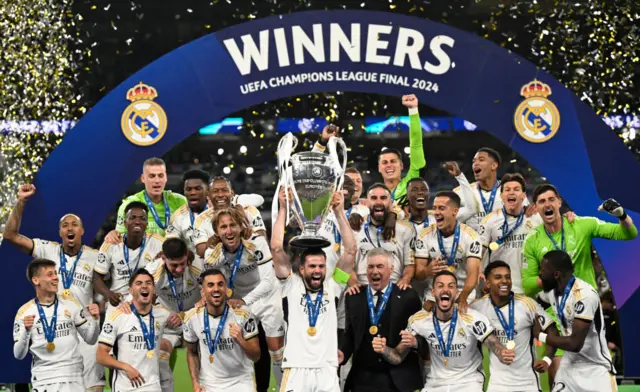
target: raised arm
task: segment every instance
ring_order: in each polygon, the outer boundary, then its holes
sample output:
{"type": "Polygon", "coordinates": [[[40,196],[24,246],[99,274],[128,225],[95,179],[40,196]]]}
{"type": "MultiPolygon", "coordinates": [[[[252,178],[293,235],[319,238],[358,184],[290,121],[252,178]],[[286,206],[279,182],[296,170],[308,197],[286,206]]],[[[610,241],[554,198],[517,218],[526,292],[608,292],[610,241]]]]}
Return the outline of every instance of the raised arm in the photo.
{"type": "Polygon", "coordinates": [[[630,240],[636,238],[638,235],[638,231],[633,222],[630,216],[628,216],[621,205],[613,199],[607,199],[598,209],[606,212],[619,219],[619,224],[612,228],[602,227],[604,225],[598,225],[597,230],[596,237],[620,240],[630,240]]]}
{"type": "Polygon", "coordinates": [[[409,172],[407,176],[409,178],[418,177],[422,169],[426,166],[426,162],[424,154],[422,128],[420,118],[418,111],[418,100],[414,94],[402,96],[402,104],[408,108],[410,121],[409,137],[410,151],[410,165],[409,172]]]}
{"type": "Polygon", "coordinates": [[[284,188],[281,188],[278,196],[279,202],[279,209],[276,221],[275,221],[271,238],[271,249],[276,277],[280,279],[286,279],[291,273],[291,266],[289,258],[284,249],[285,219],[286,221],[286,205],[285,201],[284,188]]]}
{"type": "Polygon", "coordinates": [[[336,267],[349,275],[354,270],[354,266],[357,253],[357,245],[354,234],[346,217],[344,209],[344,198],[341,192],[335,192],[332,202],[333,211],[338,223],[338,228],[341,234],[343,252],[338,261],[336,267]]]}
{"type": "Polygon", "coordinates": [[[23,212],[28,199],[35,193],[36,189],[34,185],[30,184],[25,184],[20,186],[18,193],[18,200],[7,221],[3,237],[22,251],[31,255],[33,251],[34,245],[33,240],[19,233],[23,212]]]}

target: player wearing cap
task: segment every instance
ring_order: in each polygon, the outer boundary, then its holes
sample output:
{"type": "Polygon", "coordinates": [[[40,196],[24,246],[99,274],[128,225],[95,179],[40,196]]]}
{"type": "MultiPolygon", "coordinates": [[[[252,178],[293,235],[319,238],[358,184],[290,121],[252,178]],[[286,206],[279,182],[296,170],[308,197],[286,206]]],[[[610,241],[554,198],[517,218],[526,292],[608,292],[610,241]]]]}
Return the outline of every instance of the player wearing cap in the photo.
{"type": "Polygon", "coordinates": [[[33,390],[59,392],[86,392],[83,380],[83,359],[78,349],[78,334],[90,346],[96,342],[99,330],[99,310],[97,304],[90,304],[84,307],[72,296],[57,295],[59,282],[56,263],[46,259],[34,259],[27,268],[27,277],[35,289],[36,297],[21,307],[16,315],[13,332],[14,344],[14,355],[16,359],[24,359],[29,351],[33,357],[31,368],[31,379],[33,390]]]}
{"type": "Polygon", "coordinates": [[[246,306],[234,307],[227,303],[227,285],[225,276],[219,269],[210,269],[202,273],[200,278],[202,287],[201,294],[206,306],[195,308],[187,313],[183,327],[185,341],[187,349],[187,360],[194,392],[212,391],[227,392],[255,392],[255,387],[253,363],[259,359],[260,353],[257,322],[246,306]]]}
{"type": "Polygon", "coordinates": [[[512,276],[510,266],[505,262],[497,260],[490,263],[485,269],[484,273],[487,278],[487,285],[490,293],[472,303],[471,308],[485,315],[489,320],[501,344],[508,349],[515,350],[515,360],[509,365],[503,364],[494,354],[490,354],[490,377],[487,392],[539,392],[541,388],[540,382],[537,372],[545,372],[551,363],[555,349],[551,346],[547,346],[547,352],[543,360],[536,360],[533,328],[536,323],[540,323],[542,331],[557,335],[556,328],[549,328],[554,322],[539,304],[530,298],[512,291],[512,276]]]}

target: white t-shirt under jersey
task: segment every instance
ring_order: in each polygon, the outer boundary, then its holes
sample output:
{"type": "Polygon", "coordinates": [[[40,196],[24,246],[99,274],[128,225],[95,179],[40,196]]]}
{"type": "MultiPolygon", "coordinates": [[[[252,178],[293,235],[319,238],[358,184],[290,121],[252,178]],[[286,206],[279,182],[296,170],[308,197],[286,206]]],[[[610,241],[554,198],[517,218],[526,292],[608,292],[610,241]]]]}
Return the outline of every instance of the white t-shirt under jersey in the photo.
{"type": "Polygon", "coordinates": [[[106,242],[101,246],[94,269],[98,273],[104,275],[109,275],[111,278],[111,291],[122,294],[126,296],[128,293],[130,274],[130,267],[132,272],[138,262],[137,268],[141,269],[151,262],[162,249],[163,238],[155,234],[146,233],[145,248],[140,256],[141,246],[136,249],[129,249],[129,266],[127,265],[124,255],[124,244],[122,240],[117,244],[110,244],[106,242]]]}
{"type": "MultiPolygon", "coordinates": [[[[211,388],[232,388],[237,381],[242,380],[254,373],[253,361],[245,355],[244,351],[229,334],[229,323],[234,323],[242,328],[243,339],[249,340],[258,336],[258,327],[256,319],[249,311],[247,306],[236,309],[229,308],[227,318],[214,354],[214,363],[209,362],[209,349],[206,340],[204,322],[205,308],[195,308],[186,314],[183,329],[185,341],[193,344],[198,343],[200,355],[200,383],[207,391],[211,388]]],[[[209,315],[210,338],[213,342],[221,318],[209,315]]]]}
{"type": "MultiPolygon", "coordinates": [[[[82,247],[82,253],[75,269],[71,286],[71,291],[73,295],[80,303],[84,307],[94,302],[93,297],[93,272],[98,256],[98,252],[94,249],[84,245],[82,247]]],[[[47,241],[39,239],[33,239],[34,246],[32,254],[34,258],[43,258],[55,261],[58,274],[60,280],[57,294],[62,294],[64,289],[63,278],[60,268],[60,254],[62,247],[60,243],[52,241],[47,241]]],[[[64,254],[67,273],[71,271],[78,255],[71,256],[64,254]]]]}
{"type": "MultiPolygon", "coordinates": [[[[183,311],[187,311],[193,308],[198,301],[202,298],[198,281],[200,275],[204,269],[202,259],[196,257],[190,265],[184,271],[182,276],[173,278],[174,280],[178,297],[182,299],[183,303],[183,311]]],[[[162,259],[158,259],[145,266],[145,269],[151,273],[154,277],[156,292],[160,304],[164,306],[174,313],[179,313],[179,300],[174,296],[169,283],[168,272],[162,259]]]]}
{"type": "MultiPolygon", "coordinates": [[[[323,284],[323,298],[316,325],[317,332],[315,336],[310,336],[307,331],[309,327],[308,308],[305,295],[307,291],[302,277],[294,272],[287,279],[280,281],[282,297],[287,301],[288,313],[287,327],[285,338],[285,347],[282,368],[318,368],[333,367],[337,368],[338,364],[337,319],[337,302],[343,290],[343,286],[339,284],[331,277],[327,277],[323,284]]],[[[315,303],[318,293],[310,293],[311,303],[315,303]]]]}
{"type": "MultiPolygon", "coordinates": [[[[427,342],[429,348],[431,363],[431,368],[425,385],[426,389],[440,387],[461,385],[469,383],[477,383],[481,385],[484,381],[484,375],[482,367],[482,352],[478,347],[478,343],[482,343],[494,331],[488,319],[480,313],[469,308],[467,314],[458,314],[454,336],[449,354],[448,365],[444,364],[444,358],[435,330],[432,313],[421,310],[408,319],[408,330],[423,337],[427,342]]],[[[451,320],[444,322],[439,322],[440,327],[445,344],[447,345],[451,320]]]]}
{"type": "MultiPolygon", "coordinates": [[[[533,366],[536,359],[535,346],[531,334],[534,323],[539,320],[543,330],[547,329],[554,321],[537,302],[530,298],[516,293],[514,297],[514,323],[515,361],[509,365],[503,364],[494,354],[490,353],[490,377],[488,389],[492,391],[528,391],[541,389],[539,377],[533,366]]],[[[506,346],[509,340],[488,294],[470,304],[472,308],[486,316],[495,330],[496,335],[502,345],[506,346]]],[[[509,304],[500,308],[505,322],[509,323],[509,304]]]]}

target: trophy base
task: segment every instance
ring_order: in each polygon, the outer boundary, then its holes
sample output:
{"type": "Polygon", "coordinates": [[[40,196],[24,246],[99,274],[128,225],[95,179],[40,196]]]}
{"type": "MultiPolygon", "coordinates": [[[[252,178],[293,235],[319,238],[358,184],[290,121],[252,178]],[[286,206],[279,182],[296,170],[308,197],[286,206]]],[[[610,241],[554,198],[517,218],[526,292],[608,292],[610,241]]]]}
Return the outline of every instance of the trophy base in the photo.
{"type": "Polygon", "coordinates": [[[310,235],[303,235],[305,234],[294,237],[290,240],[289,245],[296,248],[324,248],[330,246],[331,242],[325,238],[320,236],[310,235]]]}

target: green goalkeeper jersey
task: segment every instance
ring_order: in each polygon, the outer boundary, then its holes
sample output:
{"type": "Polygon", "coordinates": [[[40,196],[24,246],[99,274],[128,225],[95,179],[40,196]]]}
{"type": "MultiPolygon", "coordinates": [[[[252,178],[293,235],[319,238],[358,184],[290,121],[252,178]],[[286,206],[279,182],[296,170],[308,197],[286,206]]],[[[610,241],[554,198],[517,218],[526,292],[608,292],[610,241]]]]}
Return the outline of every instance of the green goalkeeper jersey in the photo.
{"type": "Polygon", "coordinates": [[[563,217],[563,229],[555,233],[547,234],[544,224],[540,225],[526,237],[524,248],[525,263],[522,270],[522,282],[525,293],[531,297],[535,297],[541,290],[536,283],[539,273],[539,265],[543,256],[551,250],[562,249],[563,235],[564,231],[564,249],[570,256],[574,265],[574,275],[586,282],[597,289],[596,277],[592,263],[591,246],[593,238],[601,238],[613,240],[631,240],[638,236],[638,229],[634,226],[626,228],[619,224],[607,223],[593,217],[577,217],[573,223],[569,223],[567,218],[563,217]]]}
{"type": "Polygon", "coordinates": [[[420,117],[417,111],[410,110],[410,126],[409,133],[410,161],[409,170],[405,176],[395,188],[391,190],[394,203],[402,207],[406,206],[409,203],[406,197],[407,189],[407,184],[411,179],[420,177],[420,171],[426,166],[426,162],[424,154],[422,139],[423,139],[420,117]]]}
{"type": "MultiPolygon", "coordinates": [[[[148,216],[148,223],[146,232],[152,234],[157,234],[164,237],[166,229],[165,222],[168,222],[171,214],[184,205],[187,204],[187,200],[185,196],[164,190],[163,193],[163,199],[158,203],[152,203],[153,207],[161,224],[165,226],[163,229],[156,221],[153,212],[149,209],[148,216]],[[164,203],[165,199],[169,208],[169,216],[166,215],[164,203]]],[[[145,191],[143,190],[124,199],[118,210],[116,230],[120,233],[125,233],[124,216],[124,211],[126,207],[130,202],[137,201],[147,204],[145,198],[145,191]]]]}

